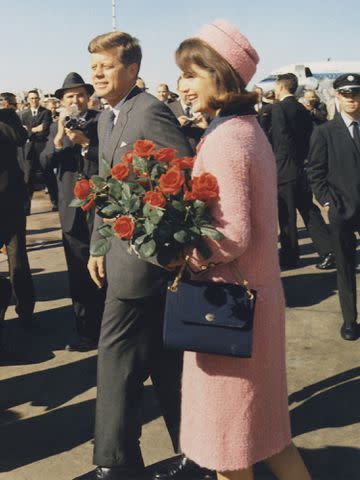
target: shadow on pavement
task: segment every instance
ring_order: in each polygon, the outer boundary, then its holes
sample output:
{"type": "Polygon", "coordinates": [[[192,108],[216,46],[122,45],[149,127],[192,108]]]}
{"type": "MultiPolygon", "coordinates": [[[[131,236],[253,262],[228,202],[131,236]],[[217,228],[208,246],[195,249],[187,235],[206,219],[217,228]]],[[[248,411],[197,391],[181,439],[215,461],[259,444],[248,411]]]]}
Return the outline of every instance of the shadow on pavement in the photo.
{"type": "Polygon", "coordinates": [[[34,284],[36,295],[36,301],[44,301],[55,300],[69,297],[68,276],[67,271],[60,271],[48,273],[40,274],[33,277],[34,284]]]}
{"type": "Polygon", "coordinates": [[[35,235],[48,233],[58,231],[62,230],[61,229],[60,225],[59,227],[53,227],[38,229],[27,229],[26,234],[29,235],[35,235]]]}
{"type": "Polygon", "coordinates": [[[314,273],[308,273],[283,277],[282,278],[284,288],[287,307],[302,307],[313,306],[334,295],[337,293],[336,274],[335,270],[330,272],[314,273]]]}
{"type": "Polygon", "coordinates": [[[328,378],[292,394],[289,398],[289,403],[304,401],[301,404],[293,408],[290,413],[292,428],[293,437],[309,432],[325,428],[336,428],[356,424],[360,422],[360,410],[359,406],[360,392],[360,367],[358,367],[328,378]]]}
{"type": "Polygon", "coordinates": [[[34,314],[34,319],[36,326],[33,328],[24,328],[18,319],[10,320],[6,320],[4,324],[3,335],[3,343],[6,349],[17,354],[18,358],[17,364],[27,364],[44,362],[54,357],[53,350],[62,350],[74,334],[73,330],[75,325],[71,306],[65,306],[54,309],[41,312],[34,314]]]}
{"type": "Polygon", "coordinates": [[[41,242],[43,241],[32,243],[28,243],[27,246],[27,251],[32,252],[32,251],[43,250],[52,248],[56,248],[62,246],[62,240],[50,240],[52,241],[47,241],[41,242]]]}

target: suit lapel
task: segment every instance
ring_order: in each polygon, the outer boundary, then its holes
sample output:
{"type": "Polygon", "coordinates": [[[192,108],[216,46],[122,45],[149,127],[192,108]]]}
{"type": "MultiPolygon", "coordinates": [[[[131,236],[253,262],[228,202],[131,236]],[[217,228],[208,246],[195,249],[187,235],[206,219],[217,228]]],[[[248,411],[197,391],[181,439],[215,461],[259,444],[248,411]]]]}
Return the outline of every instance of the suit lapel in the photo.
{"type": "Polygon", "coordinates": [[[348,146],[354,153],[357,157],[360,155],[360,151],[353,139],[348,128],[345,123],[341,115],[339,113],[334,119],[334,125],[340,131],[342,136],[344,140],[348,146]]]}
{"type": "Polygon", "coordinates": [[[110,139],[109,146],[104,146],[105,151],[105,155],[110,161],[111,166],[117,163],[114,157],[115,151],[119,143],[122,138],[123,132],[128,121],[129,114],[135,102],[136,102],[137,96],[141,91],[135,87],[134,89],[130,94],[121,108],[117,121],[113,129],[110,139]]]}

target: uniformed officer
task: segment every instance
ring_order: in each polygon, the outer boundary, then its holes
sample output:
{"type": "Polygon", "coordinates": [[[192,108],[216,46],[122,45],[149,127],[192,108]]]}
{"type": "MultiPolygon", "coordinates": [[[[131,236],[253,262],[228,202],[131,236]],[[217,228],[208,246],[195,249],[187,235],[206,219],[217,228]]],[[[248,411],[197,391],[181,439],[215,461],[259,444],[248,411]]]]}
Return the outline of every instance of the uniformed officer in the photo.
{"type": "Polygon", "coordinates": [[[360,231],[360,75],[354,73],[339,76],[334,82],[340,107],[340,115],[336,115],[334,119],[314,130],[310,147],[308,175],[314,193],[318,201],[327,209],[331,228],[332,238],[337,267],[337,277],[340,301],[344,321],[340,331],[343,339],[348,340],[355,340],[359,337],[360,329],[357,323],[356,292],[356,242],[355,231],[360,231]]]}

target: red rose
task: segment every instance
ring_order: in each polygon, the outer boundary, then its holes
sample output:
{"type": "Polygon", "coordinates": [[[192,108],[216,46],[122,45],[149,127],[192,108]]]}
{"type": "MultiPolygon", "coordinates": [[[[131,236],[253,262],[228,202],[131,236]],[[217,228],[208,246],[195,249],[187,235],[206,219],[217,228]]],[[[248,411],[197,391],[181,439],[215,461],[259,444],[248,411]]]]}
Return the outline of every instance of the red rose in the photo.
{"type": "Polygon", "coordinates": [[[175,159],[177,152],[178,151],[172,148],[168,147],[167,148],[163,148],[159,150],[155,153],[154,157],[157,161],[166,162],[168,163],[175,159]]]}
{"type": "Polygon", "coordinates": [[[81,209],[86,212],[88,211],[95,206],[95,201],[93,195],[91,198],[85,205],[81,206],[81,209]]]}
{"type": "Polygon", "coordinates": [[[116,165],[111,169],[111,174],[112,178],[114,178],[118,180],[123,180],[129,176],[130,170],[128,164],[124,163],[120,163],[116,165]]]}
{"type": "Polygon", "coordinates": [[[135,228],[135,224],[132,218],[127,216],[124,216],[117,218],[114,224],[114,229],[118,237],[121,238],[128,240],[132,238],[135,228]]]}
{"type": "Polygon", "coordinates": [[[126,164],[127,165],[129,165],[133,163],[133,158],[134,152],[132,151],[130,151],[126,153],[121,157],[122,162],[126,164]]]}
{"type": "Polygon", "coordinates": [[[181,169],[192,169],[194,165],[195,157],[180,157],[182,158],[177,158],[172,161],[171,164],[174,165],[178,166],[181,169]]]}
{"type": "Polygon", "coordinates": [[[180,190],[185,181],[184,176],[182,172],[178,166],[173,166],[165,173],[160,176],[159,181],[160,190],[166,194],[173,194],[173,195],[177,194],[180,190]]]}
{"type": "Polygon", "coordinates": [[[194,198],[206,202],[208,202],[216,198],[218,198],[219,194],[219,190],[218,183],[216,177],[209,173],[204,173],[198,177],[193,177],[192,192],[194,198]]]}
{"type": "Polygon", "coordinates": [[[149,203],[151,207],[161,207],[161,208],[165,207],[166,203],[166,199],[162,193],[163,192],[157,191],[147,191],[144,197],[144,203],[149,203]]]}
{"type": "Polygon", "coordinates": [[[88,179],[81,179],[76,182],[74,189],[74,194],[77,199],[81,200],[85,200],[91,192],[91,185],[88,179]]]}
{"type": "Polygon", "coordinates": [[[133,151],[136,156],[144,158],[147,158],[151,156],[155,153],[155,147],[156,149],[155,143],[149,140],[138,140],[134,143],[133,147],[133,151]]]}

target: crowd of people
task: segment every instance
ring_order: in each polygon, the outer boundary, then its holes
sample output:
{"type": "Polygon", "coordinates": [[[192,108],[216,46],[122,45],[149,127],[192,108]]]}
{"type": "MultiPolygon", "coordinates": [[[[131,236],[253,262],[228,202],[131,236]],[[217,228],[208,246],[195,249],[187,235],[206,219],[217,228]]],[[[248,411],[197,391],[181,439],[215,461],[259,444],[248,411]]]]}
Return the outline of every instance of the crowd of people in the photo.
{"type": "MultiPolygon", "coordinates": [[[[181,72],[175,94],[163,82],[152,97],[139,75],[142,53],[138,40],[127,33],[115,32],[97,36],[90,43],[92,85],[75,72],[67,74],[62,85],[43,106],[37,89],[27,92],[28,108],[23,109],[12,93],[0,93],[0,222],[0,246],[5,245],[9,263],[10,281],[0,276],[0,328],[13,290],[17,313],[24,326],[32,326],[35,296],[26,249],[26,216],[31,213],[31,197],[39,182],[45,183],[53,210],[59,213],[77,336],[66,345],[66,350],[87,351],[98,348],[98,360],[94,463],[97,467],[88,479],[129,480],[146,476],[139,442],[141,431],[141,396],[144,380],[151,377],[175,451],[180,454],[173,463],[151,474],[155,480],[184,479],[188,475],[216,474],[219,480],[252,480],[252,465],[263,459],[278,479],[307,480],[311,477],[291,439],[287,399],[284,326],[285,310],[279,269],[295,268],[300,264],[296,216],[298,210],[320,257],[316,267],[321,270],[336,268],[343,323],[340,336],[347,341],[359,338],[356,304],[356,233],[360,228],[360,74],[348,73],[334,80],[334,105],[324,106],[313,89],[299,92],[297,77],[291,73],[279,75],[273,92],[247,92],[245,88],[253,76],[260,58],[249,42],[229,21],[218,21],[203,27],[195,37],[183,41],[176,51],[176,60],[181,72]],[[186,252],[191,269],[201,274],[193,278],[214,282],[237,283],[231,267],[235,265],[258,293],[251,359],[167,350],[161,342],[168,270],[129,254],[126,242],[115,238],[107,256],[91,256],[90,245],[98,239],[102,217],[70,206],[77,178],[104,174],[102,158],[111,166],[118,164],[137,139],[150,139],[159,147],[173,147],[180,156],[195,156],[193,176],[208,172],[216,177],[220,194],[210,207],[214,224],[226,239],[212,244],[213,256],[206,260],[195,250],[186,252]],[[327,212],[330,229],[313,199],[313,195],[327,212]],[[280,228],[280,253],[277,246],[280,228]]],[[[173,267],[184,260],[174,259],[173,267]]]]}

